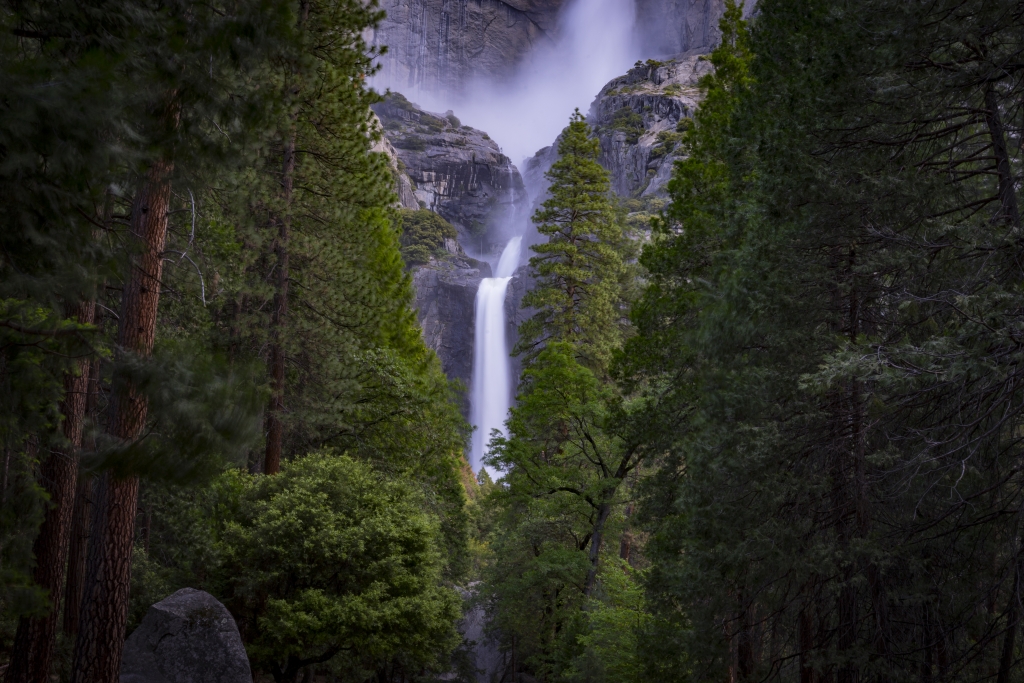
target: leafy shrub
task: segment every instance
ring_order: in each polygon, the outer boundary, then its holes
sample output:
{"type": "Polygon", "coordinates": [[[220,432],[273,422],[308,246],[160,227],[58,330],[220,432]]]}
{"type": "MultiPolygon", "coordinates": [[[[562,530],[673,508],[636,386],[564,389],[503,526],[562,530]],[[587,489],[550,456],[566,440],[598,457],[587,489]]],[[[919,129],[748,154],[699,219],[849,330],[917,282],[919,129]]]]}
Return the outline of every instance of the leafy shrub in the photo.
{"type": "Polygon", "coordinates": [[[462,126],[461,122],[455,115],[452,110],[447,111],[445,116],[454,128],[459,128],[462,126]]]}
{"type": "Polygon", "coordinates": [[[406,482],[385,478],[368,466],[345,456],[319,452],[285,464],[277,476],[234,474],[238,498],[229,508],[233,521],[225,528],[223,572],[227,605],[237,619],[251,660],[258,669],[274,672],[277,680],[293,680],[300,668],[341,655],[345,669],[372,669],[397,656],[417,669],[441,668],[460,639],[455,624],[461,613],[461,598],[441,582],[442,563],[437,522],[422,511],[422,502],[406,482]]]}
{"type": "Polygon", "coordinates": [[[414,135],[397,140],[395,144],[396,147],[412,151],[424,151],[427,146],[427,142],[422,138],[414,135]]]}
{"type": "Polygon", "coordinates": [[[445,253],[444,239],[455,239],[457,234],[453,226],[436,213],[425,209],[415,210],[404,209],[400,212],[402,235],[400,240],[403,257],[408,265],[427,263],[432,256],[439,256],[445,253]]]}
{"type": "Polygon", "coordinates": [[[385,98],[385,102],[391,105],[407,111],[413,111],[417,108],[408,99],[401,94],[396,92],[392,92],[385,98]]]}
{"type": "Polygon", "coordinates": [[[657,137],[658,141],[663,144],[667,151],[674,149],[681,140],[683,136],[681,132],[661,131],[657,137]]]}
{"type": "Polygon", "coordinates": [[[614,115],[611,124],[612,128],[626,133],[626,141],[631,144],[636,144],[642,134],[646,130],[642,116],[628,107],[621,107],[614,115]]]}

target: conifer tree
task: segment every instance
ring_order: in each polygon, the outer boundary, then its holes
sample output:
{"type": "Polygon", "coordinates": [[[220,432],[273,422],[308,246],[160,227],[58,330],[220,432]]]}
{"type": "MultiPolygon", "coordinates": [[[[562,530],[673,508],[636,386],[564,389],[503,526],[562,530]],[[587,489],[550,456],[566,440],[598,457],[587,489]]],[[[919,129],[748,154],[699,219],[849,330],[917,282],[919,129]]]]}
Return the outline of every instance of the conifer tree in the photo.
{"type": "Polygon", "coordinates": [[[1000,138],[1019,125],[1019,8],[1000,3],[944,2],[908,5],[880,0],[841,5],[770,0],[762,3],[748,33],[734,4],[726,13],[723,45],[711,56],[717,72],[702,83],[708,92],[688,140],[691,158],[678,167],[662,229],[643,257],[653,281],[636,315],[640,333],[630,350],[634,372],[667,389],[646,418],[662,459],[643,511],[654,534],[646,550],[654,563],[648,587],[656,613],[647,640],[650,674],[666,681],[731,677],[738,680],[1010,680],[1019,651],[1017,514],[1021,484],[1011,472],[1018,445],[1005,429],[1017,422],[1016,393],[998,367],[1005,352],[996,330],[1012,328],[1016,316],[1000,305],[1017,297],[1004,287],[1006,232],[1015,221],[1007,184],[1020,162],[1000,138]]]}
{"type": "Polygon", "coordinates": [[[570,343],[583,363],[599,372],[606,368],[613,350],[623,339],[623,281],[630,246],[613,208],[608,172],[598,164],[599,141],[591,136],[591,129],[577,108],[559,141],[559,158],[546,174],[550,182],[549,197],[533,217],[539,233],[547,237],[548,241],[531,247],[536,254],[530,258],[530,267],[537,284],[524,298],[523,305],[537,311],[521,328],[516,352],[530,359],[548,342],[559,341],[570,343]]]}
{"type": "Polygon", "coordinates": [[[495,543],[500,562],[493,567],[489,580],[496,597],[496,619],[516,642],[527,668],[536,675],[553,676],[568,672],[577,653],[581,611],[597,590],[602,557],[610,545],[606,541],[623,510],[625,482],[645,455],[623,417],[623,398],[609,376],[609,360],[629,332],[624,313],[635,268],[629,263],[633,247],[611,200],[608,172],[597,163],[599,145],[578,109],[558,142],[560,157],[548,173],[551,194],[533,218],[548,242],[534,246],[530,266],[537,285],[524,298],[523,305],[536,311],[521,327],[518,350],[524,365],[516,404],[508,421],[509,438],[495,437],[489,462],[507,473],[490,495],[500,514],[495,543]]]}

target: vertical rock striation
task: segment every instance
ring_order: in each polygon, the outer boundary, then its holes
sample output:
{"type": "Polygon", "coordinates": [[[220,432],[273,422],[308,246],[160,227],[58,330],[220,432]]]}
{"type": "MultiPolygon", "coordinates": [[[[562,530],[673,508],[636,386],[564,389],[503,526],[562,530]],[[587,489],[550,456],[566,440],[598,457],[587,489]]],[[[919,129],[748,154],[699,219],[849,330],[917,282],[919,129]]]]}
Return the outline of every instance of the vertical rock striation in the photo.
{"type": "Polygon", "coordinates": [[[555,29],[558,13],[566,0],[382,0],[381,4],[388,16],[370,37],[371,45],[388,47],[388,52],[381,61],[382,68],[376,79],[377,85],[408,93],[427,92],[442,96],[456,94],[475,77],[501,79],[510,76],[521,59],[539,44],[550,40],[555,29]]]}
{"type": "MultiPolygon", "coordinates": [[[[725,0],[636,0],[636,29],[644,57],[655,57],[671,55],[708,53],[717,46],[721,38],[718,25],[725,8],[725,0]]],[[[744,14],[748,16],[754,11],[756,0],[737,0],[744,8],[744,14]]]]}

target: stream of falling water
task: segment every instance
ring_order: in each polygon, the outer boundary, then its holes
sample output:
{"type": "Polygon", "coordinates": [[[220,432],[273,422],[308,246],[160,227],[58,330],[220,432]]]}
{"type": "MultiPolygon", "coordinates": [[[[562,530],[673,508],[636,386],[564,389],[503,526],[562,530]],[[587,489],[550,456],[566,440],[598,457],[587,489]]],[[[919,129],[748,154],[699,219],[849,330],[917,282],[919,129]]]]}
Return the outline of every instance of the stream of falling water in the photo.
{"type": "Polygon", "coordinates": [[[507,243],[503,250],[493,277],[482,279],[476,297],[474,356],[471,401],[472,422],[476,428],[473,434],[471,453],[471,465],[474,472],[479,472],[493,429],[505,434],[504,424],[512,399],[512,384],[506,334],[505,298],[508,285],[519,263],[520,256],[521,236],[515,236],[507,243]]]}

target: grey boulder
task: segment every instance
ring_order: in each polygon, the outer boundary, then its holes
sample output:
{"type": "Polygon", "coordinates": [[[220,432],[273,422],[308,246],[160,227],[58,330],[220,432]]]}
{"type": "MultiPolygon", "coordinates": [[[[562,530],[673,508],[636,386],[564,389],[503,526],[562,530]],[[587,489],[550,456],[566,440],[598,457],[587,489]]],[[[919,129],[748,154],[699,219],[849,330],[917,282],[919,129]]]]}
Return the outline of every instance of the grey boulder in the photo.
{"type": "Polygon", "coordinates": [[[248,659],[235,621],[226,608],[209,593],[191,588],[184,588],[150,607],[142,622],[125,642],[119,683],[252,683],[248,659]]]}

